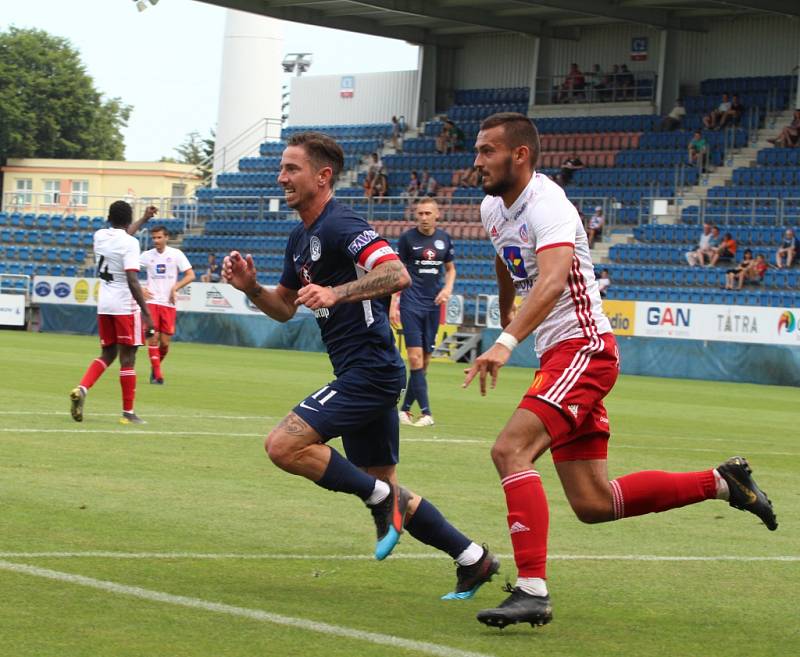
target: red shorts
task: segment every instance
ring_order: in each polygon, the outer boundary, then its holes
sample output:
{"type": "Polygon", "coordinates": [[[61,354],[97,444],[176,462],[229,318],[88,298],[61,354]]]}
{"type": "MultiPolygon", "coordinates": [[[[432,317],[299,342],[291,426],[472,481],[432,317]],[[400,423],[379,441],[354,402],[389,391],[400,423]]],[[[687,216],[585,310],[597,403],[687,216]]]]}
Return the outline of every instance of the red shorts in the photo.
{"type": "Polygon", "coordinates": [[[98,329],[101,345],[105,347],[114,344],[119,344],[135,346],[144,345],[144,329],[139,311],[126,315],[118,315],[98,314],[98,329]]]}
{"type": "Polygon", "coordinates": [[[610,428],[606,410],[602,401],[614,385],[619,372],[619,356],[616,342],[612,333],[605,333],[594,345],[585,338],[567,340],[557,344],[542,355],[540,369],[518,407],[534,412],[541,419],[551,438],[551,452],[554,462],[581,460],[606,459],[610,428]]]}
{"type": "Polygon", "coordinates": [[[155,332],[171,335],[175,334],[176,308],[157,304],[147,304],[152,320],[155,332]]]}

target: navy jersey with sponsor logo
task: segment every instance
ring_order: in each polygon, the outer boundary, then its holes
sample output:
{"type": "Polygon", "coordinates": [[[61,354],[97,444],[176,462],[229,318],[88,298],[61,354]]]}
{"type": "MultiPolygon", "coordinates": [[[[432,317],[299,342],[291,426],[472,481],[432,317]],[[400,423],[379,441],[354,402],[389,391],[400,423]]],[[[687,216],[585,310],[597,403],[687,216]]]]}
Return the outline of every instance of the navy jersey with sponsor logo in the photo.
{"type": "Polygon", "coordinates": [[[443,286],[442,275],[445,263],[453,261],[454,257],[453,243],[448,233],[438,228],[429,236],[422,234],[416,227],[402,234],[398,243],[398,254],[400,259],[406,266],[412,279],[412,286],[402,292],[401,305],[407,307],[412,305],[422,310],[428,310],[434,306],[434,301],[443,286]]]}
{"type": "MultiPolygon", "coordinates": [[[[315,222],[307,229],[302,222],[291,233],[286,247],[281,285],[296,290],[308,284],[333,287],[357,280],[380,263],[397,258],[391,246],[370,227],[366,220],[358,216],[348,207],[332,199],[315,222]]],[[[353,367],[380,368],[405,367],[396,348],[384,302],[380,300],[366,300],[361,302],[340,303],[330,308],[319,309],[314,312],[336,376],[353,367]]]]}

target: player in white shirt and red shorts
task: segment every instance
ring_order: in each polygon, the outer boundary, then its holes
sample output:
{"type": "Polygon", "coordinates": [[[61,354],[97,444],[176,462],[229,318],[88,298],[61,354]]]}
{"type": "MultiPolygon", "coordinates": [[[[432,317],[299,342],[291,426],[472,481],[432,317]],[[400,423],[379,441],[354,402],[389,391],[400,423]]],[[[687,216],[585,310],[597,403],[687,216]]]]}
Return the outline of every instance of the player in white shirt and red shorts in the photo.
{"type": "Polygon", "coordinates": [[[135,359],[137,347],[143,344],[146,333],[152,332],[153,327],[141,287],[138,281],[140,248],[138,240],[130,233],[155,213],[155,208],[148,208],[143,218],[132,226],[132,207],[124,201],[116,201],[110,205],[108,219],[111,225],[95,232],[93,239],[97,276],[101,281],[98,299],[98,329],[101,345],[101,355],[92,362],[78,385],[70,394],[72,418],[80,423],[83,419],[83,409],[87,392],[119,354],[120,362],[120,382],[122,394],[122,415],[119,421],[124,424],[141,424],[145,423],[133,412],[136,386],[135,359]]]}
{"type": "Polygon", "coordinates": [[[153,321],[155,333],[148,341],[148,351],[151,364],[150,384],[164,384],[161,365],[169,350],[171,336],[175,334],[176,310],[175,294],[181,289],[195,280],[195,274],[189,261],[181,250],[168,246],[169,233],[164,226],[154,226],[149,230],[154,247],[141,255],[140,264],[147,272],[147,281],[143,291],[153,321]],[[178,274],[183,274],[179,281],[178,274]]]}
{"type": "Polygon", "coordinates": [[[585,232],[579,215],[561,187],[534,169],[540,150],[538,133],[532,122],[522,114],[502,113],[485,118],[477,138],[475,165],[482,175],[482,186],[487,195],[481,206],[481,220],[495,248],[502,332],[493,346],[480,356],[466,373],[464,388],[478,375],[481,394],[485,394],[487,374],[494,388],[500,368],[508,362],[513,349],[536,329],[536,350],[541,367],[492,448],[492,458],[500,476],[508,508],[507,520],[518,571],[516,584],[499,607],[478,612],[478,621],[497,628],[519,622],[542,625],[552,620],[552,609],[546,582],[546,567],[549,512],[541,477],[531,466],[548,448],[571,508],[582,522],[597,523],[672,509],[714,498],[728,500],[731,506],[755,513],[771,531],[778,527],[770,501],[753,480],[746,460],[735,456],[714,469],[692,472],[643,471],[608,480],[607,450],[611,427],[602,401],[614,385],[619,371],[619,355],[609,322],[603,312],[585,232]],[[515,314],[515,295],[525,297],[515,314]]]}

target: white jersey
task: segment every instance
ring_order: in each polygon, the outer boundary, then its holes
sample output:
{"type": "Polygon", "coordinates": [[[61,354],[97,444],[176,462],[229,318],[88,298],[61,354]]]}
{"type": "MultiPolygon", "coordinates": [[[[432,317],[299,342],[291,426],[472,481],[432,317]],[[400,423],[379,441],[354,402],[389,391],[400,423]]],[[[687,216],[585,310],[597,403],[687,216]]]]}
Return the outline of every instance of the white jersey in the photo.
{"type": "Polygon", "coordinates": [[[166,245],[163,252],[159,253],[157,249],[153,248],[143,253],[140,258],[141,266],[147,270],[147,280],[146,287],[153,296],[148,303],[170,307],[176,307],[169,299],[171,291],[178,279],[178,274],[193,268],[184,253],[180,250],[166,245]]]}
{"type": "Polygon", "coordinates": [[[99,292],[97,314],[126,315],[138,311],[139,307],[130,291],[125,271],[139,271],[139,261],[140,249],[138,240],[123,229],[115,228],[102,228],[94,233],[93,242],[97,277],[102,281],[99,292]]]}
{"type": "Polygon", "coordinates": [[[534,172],[530,182],[510,208],[506,208],[501,197],[486,196],[481,205],[481,219],[497,253],[509,270],[518,295],[527,296],[538,277],[537,253],[545,249],[560,246],[574,246],[573,261],[565,289],[553,308],[536,330],[536,351],[539,356],[559,342],[576,338],[585,338],[595,344],[599,343],[598,336],[611,331],[610,322],[604,314],[588,246],[588,240],[578,212],[566,196],[562,188],[544,175],[534,172]]]}

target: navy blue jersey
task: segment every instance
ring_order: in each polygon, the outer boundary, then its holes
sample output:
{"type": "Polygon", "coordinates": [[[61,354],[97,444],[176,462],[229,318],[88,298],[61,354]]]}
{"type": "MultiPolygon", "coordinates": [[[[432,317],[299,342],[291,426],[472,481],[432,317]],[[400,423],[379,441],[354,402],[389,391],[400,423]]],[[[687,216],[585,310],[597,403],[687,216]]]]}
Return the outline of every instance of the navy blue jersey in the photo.
{"type": "MultiPolygon", "coordinates": [[[[364,219],[356,215],[353,210],[333,199],[328,203],[319,217],[308,229],[301,222],[291,233],[287,244],[280,284],[295,291],[308,284],[333,287],[355,281],[380,263],[397,258],[390,245],[374,231],[364,219]]],[[[393,333],[390,328],[385,302],[378,300],[366,300],[361,302],[341,303],[329,308],[318,309],[314,312],[336,376],[352,367],[381,368],[405,367],[395,346],[393,333]]]]}
{"type": "Polygon", "coordinates": [[[422,310],[427,310],[434,306],[434,300],[443,287],[442,274],[444,263],[453,261],[454,257],[453,243],[448,233],[437,228],[431,236],[423,235],[416,227],[402,234],[398,243],[398,255],[406,267],[412,279],[412,286],[402,292],[401,306],[407,308],[412,305],[422,310]]]}

